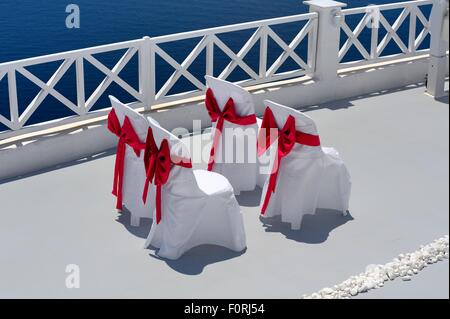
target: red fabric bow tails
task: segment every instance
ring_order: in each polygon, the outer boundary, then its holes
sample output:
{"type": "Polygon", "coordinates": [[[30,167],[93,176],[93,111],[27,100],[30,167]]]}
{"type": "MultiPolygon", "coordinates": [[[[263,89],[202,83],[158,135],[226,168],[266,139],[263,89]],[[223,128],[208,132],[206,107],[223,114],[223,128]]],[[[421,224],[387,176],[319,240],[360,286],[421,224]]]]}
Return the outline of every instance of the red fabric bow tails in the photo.
{"type": "Polygon", "coordinates": [[[123,125],[121,126],[114,109],[112,109],[108,115],[108,121],[107,125],[109,130],[119,138],[116,154],[112,194],[117,197],[116,208],[120,210],[122,209],[122,192],[123,184],[124,164],[126,148],[126,144],[133,148],[136,156],[140,157],[140,151],[145,148],[145,144],[141,143],[128,117],[125,116],[123,125]]]}
{"type": "Polygon", "coordinates": [[[295,119],[293,116],[289,115],[282,129],[278,129],[274,116],[270,108],[267,107],[265,111],[261,128],[258,138],[258,154],[259,156],[266,151],[275,140],[278,139],[277,156],[269,179],[269,183],[260,214],[264,215],[270,200],[271,195],[275,192],[277,178],[279,167],[281,160],[289,154],[296,143],[309,146],[320,146],[320,140],[319,136],[296,131],[295,126],[295,119]],[[270,133],[274,131],[276,128],[276,138],[270,133]]]}
{"type": "Polygon", "coordinates": [[[215,153],[219,143],[225,120],[234,124],[242,125],[246,126],[247,125],[256,124],[256,118],[255,114],[244,116],[240,116],[236,113],[235,106],[233,99],[230,97],[224,107],[222,112],[221,111],[215,98],[212,90],[209,87],[206,93],[205,104],[210,117],[212,122],[217,122],[213,138],[213,143],[211,148],[209,161],[208,164],[208,171],[212,171],[215,161],[215,153]]]}
{"type": "Polygon", "coordinates": [[[145,147],[144,160],[146,171],[146,179],[142,198],[145,205],[150,182],[156,186],[156,221],[158,225],[161,220],[162,214],[162,206],[161,195],[162,187],[168,180],[172,165],[176,165],[187,168],[192,168],[192,165],[189,159],[182,159],[175,161],[177,162],[172,161],[168,140],[164,139],[161,143],[160,147],[158,148],[154,139],[152,128],[148,128],[148,132],[145,147]]]}

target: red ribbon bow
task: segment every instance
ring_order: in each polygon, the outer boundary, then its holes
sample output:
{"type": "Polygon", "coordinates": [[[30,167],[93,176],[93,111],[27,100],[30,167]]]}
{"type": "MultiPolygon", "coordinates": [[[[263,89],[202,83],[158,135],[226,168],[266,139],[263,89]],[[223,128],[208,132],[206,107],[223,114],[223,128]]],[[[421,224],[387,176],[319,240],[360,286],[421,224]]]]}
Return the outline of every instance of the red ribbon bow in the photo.
{"type": "Polygon", "coordinates": [[[122,194],[123,184],[124,164],[126,148],[126,144],[133,148],[136,156],[140,157],[140,151],[145,148],[145,144],[141,143],[128,117],[125,116],[123,125],[121,126],[114,109],[112,109],[108,115],[108,121],[107,125],[109,130],[119,138],[117,147],[115,165],[113,187],[112,194],[117,197],[116,208],[122,210],[122,194]]]}
{"type": "Polygon", "coordinates": [[[296,131],[295,126],[295,118],[291,115],[289,115],[282,129],[278,129],[274,116],[270,108],[267,107],[265,111],[261,128],[258,138],[258,155],[260,155],[268,149],[275,140],[271,134],[275,128],[277,133],[278,143],[276,162],[273,168],[270,176],[269,183],[261,211],[261,214],[264,215],[270,200],[271,195],[275,192],[277,178],[279,167],[281,160],[289,154],[296,143],[309,146],[320,146],[320,140],[319,136],[296,131]]]}
{"type": "Polygon", "coordinates": [[[156,221],[158,225],[162,215],[162,206],[161,195],[162,187],[168,180],[172,165],[176,165],[187,168],[192,168],[192,165],[189,159],[178,159],[175,161],[172,160],[170,152],[169,144],[167,139],[163,139],[159,149],[157,146],[154,138],[152,129],[149,126],[148,130],[145,148],[144,160],[146,171],[146,179],[142,198],[145,205],[150,182],[156,186],[156,221]]]}
{"type": "Polygon", "coordinates": [[[240,116],[236,113],[235,106],[233,99],[230,97],[224,107],[222,112],[221,111],[215,98],[212,90],[209,87],[206,93],[205,104],[212,122],[217,122],[213,138],[213,142],[210,153],[210,158],[208,164],[208,171],[211,171],[214,165],[215,161],[215,152],[218,146],[222,130],[223,130],[224,122],[225,120],[234,124],[243,125],[250,125],[256,123],[256,118],[255,114],[244,116],[240,116]]]}

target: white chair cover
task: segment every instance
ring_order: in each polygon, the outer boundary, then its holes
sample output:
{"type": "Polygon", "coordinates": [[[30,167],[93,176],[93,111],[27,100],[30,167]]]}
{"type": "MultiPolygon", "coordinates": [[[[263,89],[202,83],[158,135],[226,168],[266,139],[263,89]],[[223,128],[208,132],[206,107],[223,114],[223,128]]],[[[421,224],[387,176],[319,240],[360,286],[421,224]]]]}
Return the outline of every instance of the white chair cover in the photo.
{"type": "MultiPolygon", "coordinates": [[[[142,200],[142,192],[145,181],[145,168],[143,158],[144,154],[143,150],[138,158],[130,146],[126,145],[125,159],[124,164],[123,187],[123,204],[129,211],[131,215],[131,220],[137,220],[134,226],[138,226],[139,218],[152,218],[154,206],[154,187],[149,188],[148,199],[145,205],[142,200]]],[[[141,142],[145,143],[148,127],[148,122],[145,117],[119,101],[114,96],[109,96],[113,108],[122,127],[126,115],[128,117],[141,142]]]]}
{"type": "MultiPolygon", "coordinates": [[[[258,185],[261,189],[264,187],[266,180],[270,174],[270,166],[266,165],[270,163],[272,159],[269,152],[266,152],[257,157],[259,158],[257,160],[258,165],[257,182],[257,187],[258,185]]],[[[257,118],[258,131],[262,124],[262,120],[261,118],[257,118]]]]}
{"type": "MultiPolygon", "coordinates": [[[[238,204],[234,196],[232,187],[226,178],[216,173],[203,170],[195,170],[178,166],[173,166],[167,183],[162,186],[162,216],[159,225],[154,215],[152,226],[144,247],[152,246],[159,249],[158,256],[170,259],[177,259],[185,252],[193,247],[204,244],[212,244],[226,247],[239,252],[246,248],[246,239],[242,215],[238,204]]],[[[190,159],[189,151],[181,140],[161,127],[149,117],[149,124],[152,129],[156,145],[160,147],[162,140],[167,139],[169,143],[171,154],[190,159]]]]}
{"type": "MultiPolygon", "coordinates": [[[[269,217],[281,215],[282,221],[291,223],[292,229],[300,229],[302,219],[305,214],[314,214],[317,208],[336,210],[346,213],[349,207],[349,202],[351,187],[351,181],[349,173],[342,159],[334,148],[306,146],[296,143],[289,154],[283,158],[280,164],[275,191],[272,195],[264,216],[269,217]]],[[[266,100],[265,105],[271,109],[274,115],[278,128],[282,128],[290,114],[295,118],[296,131],[318,136],[316,125],[312,119],[300,111],[266,100]]],[[[270,153],[272,166],[276,155],[277,141],[266,151],[270,153]]],[[[261,204],[262,206],[269,182],[267,178],[262,193],[261,204]]]]}
{"type": "MultiPolygon", "coordinates": [[[[216,160],[213,167],[213,171],[221,174],[227,178],[233,187],[235,194],[239,194],[242,191],[249,191],[254,190],[257,184],[258,174],[258,162],[256,148],[256,141],[258,129],[257,124],[243,126],[229,122],[225,120],[222,135],[216,153],[216,160]],[[231,129],[239,129],[243,129],[231,131],[231,129]]],[[[242,88],[235,84],[209,76],[205,76],[207,85],[213,92],[221,112],[231,96],[235,104],[236,113],[240,116],[243,116],[255,114],[254,103],[251,94],[242,88]]],[[[215,127],[215,123],[213,123],[213,130],[215,127]]]]}

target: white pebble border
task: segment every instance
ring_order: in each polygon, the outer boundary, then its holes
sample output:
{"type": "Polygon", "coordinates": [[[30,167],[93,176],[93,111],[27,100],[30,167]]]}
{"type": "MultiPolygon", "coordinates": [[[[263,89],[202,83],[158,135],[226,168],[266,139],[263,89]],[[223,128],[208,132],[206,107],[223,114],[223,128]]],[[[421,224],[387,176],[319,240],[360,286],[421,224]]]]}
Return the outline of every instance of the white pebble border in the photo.
{"type": "Polygon", "coordinates": [[[401,254],[391,262],[384,265],[370,265],[366,267],[366,271],[356,276],[351,277],[340,284],[336,285],[331,288],[327,287],[322,289],[318,292],[310,295],[303,295],[302,299],[346,299],[368,291],[372,289],[380,288],[384,286],[384,282],[395,279],[399,277],[405,281],[411,280],[413,275],[417,274],[428,265],[436,263],[449,257],[449,236],[447,235],[425,246],[420,246],[420,249],[412,253],[405,254],[401,254]]]}

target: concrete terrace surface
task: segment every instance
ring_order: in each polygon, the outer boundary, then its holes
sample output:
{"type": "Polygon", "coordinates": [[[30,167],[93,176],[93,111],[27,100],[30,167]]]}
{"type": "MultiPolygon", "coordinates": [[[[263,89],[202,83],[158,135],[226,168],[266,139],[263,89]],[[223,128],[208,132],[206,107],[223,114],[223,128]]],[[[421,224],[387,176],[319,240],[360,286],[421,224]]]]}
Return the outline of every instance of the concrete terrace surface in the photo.
{"type": "MultiPolygon", "coordinates": [[[[368,264],[386,264],[399,254],[415,251],[421,246],[449,233],[449,117],[448,94],[444,99],[436,100],[424,94],[424,86],[418,85],[307,108],[307,114],[316,119],[324,146],[333,146],[339,150],[351,173],[353,185],[349,216],[344,217],[336,212],[322,211],[304,217],[301,231],[291,231],[288,225],[272,220],[265,224],[259,220],[260,189],[237,196],[243,212],[247,236],[247,251],[239,254],[214,246],[201,246],[193,249],[176,261],[162,260],[154,256],[154,251],[142,249],[151,224],[149,220],[142,222],[140,228],[130,227],[128,213],[118,215],[114,208],[115,198],[110,194],[115,154],[111,152],[25,177],[2,182],[0,186],[0,297],[67,298],[297,298],[341,282],[364,271],[368,264]],[[79,289],[67,289],[65,285],[67,264],[79,264],[81,280],[79,289]]],[[[382,288],[357,296],[361,298],[449,298],[448,260],[428,267],[408,282],[397,279],[382,288]]]]}

